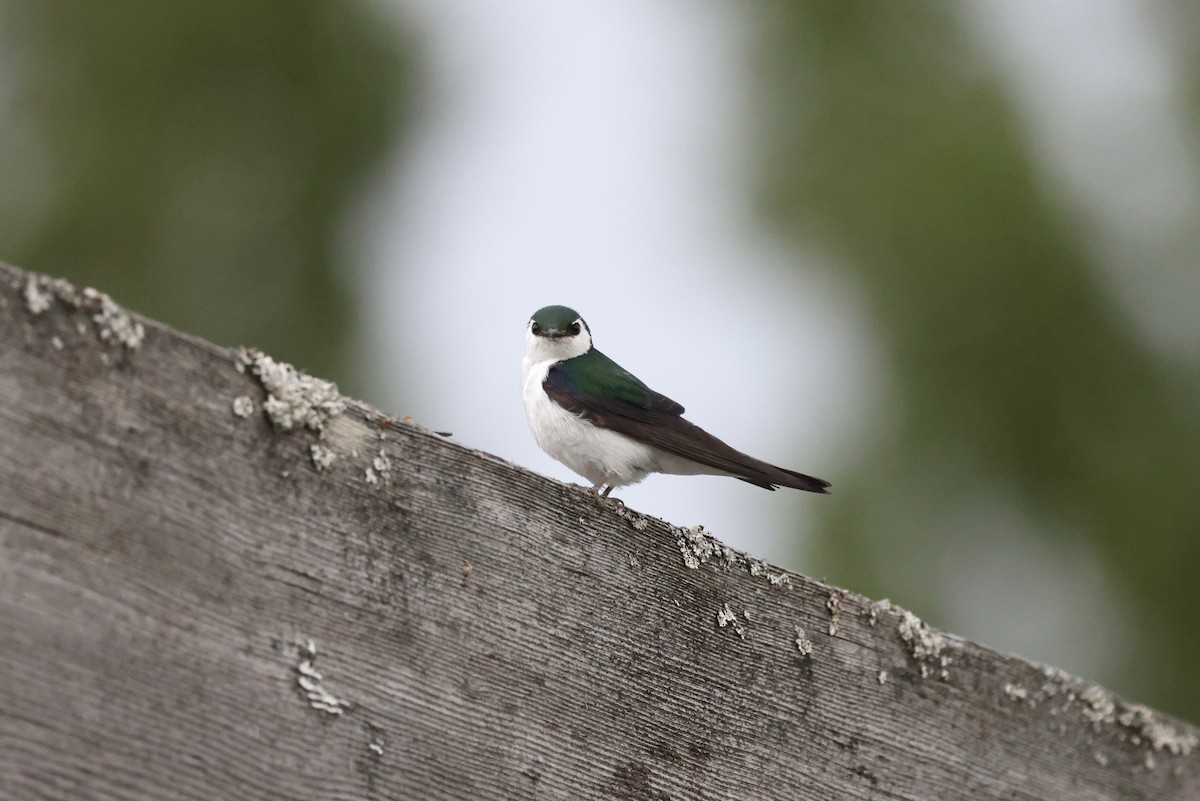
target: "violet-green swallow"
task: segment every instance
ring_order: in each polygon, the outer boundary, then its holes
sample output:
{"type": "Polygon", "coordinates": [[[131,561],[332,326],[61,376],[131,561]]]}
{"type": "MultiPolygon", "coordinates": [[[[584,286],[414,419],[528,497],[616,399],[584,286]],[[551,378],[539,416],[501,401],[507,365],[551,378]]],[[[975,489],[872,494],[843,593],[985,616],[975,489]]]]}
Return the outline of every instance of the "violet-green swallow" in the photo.
{"type": "Polygon", "coordinates": [[[728,475],[774,491],[779,485],[824,494],[830,482],[763,462],[735,449],[683,418],[684,406],[655,391],[593,347],[590,329],[578,313],[568,307],[553,305],[534,312],[526,327],[526,351],[522,364],[523,397],[530,428],[540,448],[594,485],[588,491],[606,498],[613,488],[637,483],[650,473],[728,475]]]}

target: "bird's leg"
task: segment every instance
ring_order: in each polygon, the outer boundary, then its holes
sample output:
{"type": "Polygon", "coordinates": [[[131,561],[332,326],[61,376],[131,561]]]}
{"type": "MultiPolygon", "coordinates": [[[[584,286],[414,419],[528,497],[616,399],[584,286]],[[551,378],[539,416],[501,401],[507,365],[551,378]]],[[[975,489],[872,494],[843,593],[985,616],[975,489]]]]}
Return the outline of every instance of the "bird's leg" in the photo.
{"type": "MultiPolygon", "coordinates": [[[[586,489],[586,492],[595,496],[600,497],[605,497],[600,494],[600,488],[604,486],[604,482],[598,482],[591,487],[586,489]]],[[[607,495],[607,491],[606,489],[605,495],[607,495]]]]}
{"type": "Polygon", "coordinates": [[[609,501],[620,508],[624,508],[625,506],[624,502],[616,497],[609,497],[614,487],[610,484],[606,488],[599,496],[601,498],[609,501]]]}

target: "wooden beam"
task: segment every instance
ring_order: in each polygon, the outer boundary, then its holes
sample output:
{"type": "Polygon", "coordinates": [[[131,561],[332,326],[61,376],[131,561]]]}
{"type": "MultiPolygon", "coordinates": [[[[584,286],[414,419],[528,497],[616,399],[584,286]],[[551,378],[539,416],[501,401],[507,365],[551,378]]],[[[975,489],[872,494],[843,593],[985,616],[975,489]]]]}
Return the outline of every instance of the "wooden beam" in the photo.
{"type": "Polygon", "coordinates": [[[125,312],[102,295],[0,265],[0,796],[6,799],[922,799],[1200,799],[1198,729],[1115,697],[1104,688],[928,628],[908,612],[776,568],[724,547],[705,532],[639,516],[336,394],[335,388],[255,353],[227,351],[125,312]]]}

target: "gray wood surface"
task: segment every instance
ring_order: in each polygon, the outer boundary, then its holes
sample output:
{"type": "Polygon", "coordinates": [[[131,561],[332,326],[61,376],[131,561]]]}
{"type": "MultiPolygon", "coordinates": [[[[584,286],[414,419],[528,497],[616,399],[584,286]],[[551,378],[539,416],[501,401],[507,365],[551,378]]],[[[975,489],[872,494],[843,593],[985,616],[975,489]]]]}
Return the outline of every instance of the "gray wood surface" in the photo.
{"type": "Polygon", "coordinates": [[[0,266],[0,799],[31,799],[1199,799],[1200,753],[1195,728],[1114,697],[1102,688],[929,629],[908,614],[725,550],[705,534],[618,510],[583,493],[333,394],[332,388],[254,354],[238,355],[124,313],[106,298],[0,266]]]}

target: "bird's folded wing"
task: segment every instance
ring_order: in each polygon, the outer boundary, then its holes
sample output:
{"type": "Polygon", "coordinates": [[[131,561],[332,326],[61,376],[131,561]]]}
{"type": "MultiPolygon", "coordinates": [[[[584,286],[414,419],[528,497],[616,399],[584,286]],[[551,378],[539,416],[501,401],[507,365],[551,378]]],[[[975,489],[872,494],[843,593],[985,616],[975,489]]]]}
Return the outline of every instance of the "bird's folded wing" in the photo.
{"type": "Polygon", "coordinates": [[[762,487],[772,489],[777,485],[823,493],[829,482],[763,462],[739,451],[680,416],[684,410],[681,405],[652,390],[627,373],[645,392],[640,396],[630,391],[621,396],[584,391],[565,362],[550,368],[543,385],[548,396],[560,406],[599,427],[611,430],[658,449],[729,474],[762,487]]]}

